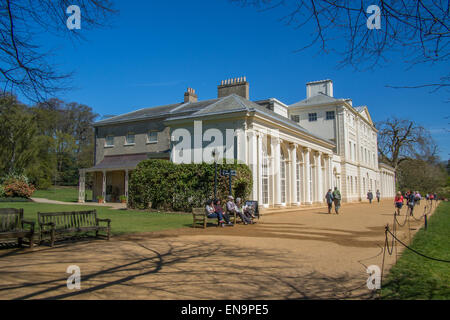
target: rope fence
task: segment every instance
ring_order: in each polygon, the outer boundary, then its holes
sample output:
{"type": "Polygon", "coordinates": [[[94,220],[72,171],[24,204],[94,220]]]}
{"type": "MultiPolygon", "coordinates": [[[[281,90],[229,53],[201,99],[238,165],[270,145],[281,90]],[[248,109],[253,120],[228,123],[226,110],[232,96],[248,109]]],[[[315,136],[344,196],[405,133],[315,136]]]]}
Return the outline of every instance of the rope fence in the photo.
{"type": "Polygon", "coordinates": [[[424,208],[423,214],[417,219],[414,215],[415,211],[408,207],[405,215],[405,219],[402,224],[397,217],[398,215],[396,210],[394,213],[394,217],[391,231],[389,224],[386,225],[385,230],[385,239],[384,243],[382,263],[381,274],[381,285],[383,282],[384,268],[386,252],[391,256],[393,255],[395,247],[395,251],[396,263],[397,261],[397,242],[412,252],[426,259],[434,261],[446,263],[450,263],[450,260],[446,260],[429,256],[414,249],[409,246],[402,241],[397,237],[397,226],[402,227],[408,224],[409,239],[411,243],[410,219],[408,218],[412,217],[416,221],[420,221],[424,220],[425,230],[427,226],[427,216],[431,214],[433,208],[435,208],[439,205],[437,201],[432,201],[428,200],[424,208]],[[392,239],[388,239],[390,235],[392,239]]]}

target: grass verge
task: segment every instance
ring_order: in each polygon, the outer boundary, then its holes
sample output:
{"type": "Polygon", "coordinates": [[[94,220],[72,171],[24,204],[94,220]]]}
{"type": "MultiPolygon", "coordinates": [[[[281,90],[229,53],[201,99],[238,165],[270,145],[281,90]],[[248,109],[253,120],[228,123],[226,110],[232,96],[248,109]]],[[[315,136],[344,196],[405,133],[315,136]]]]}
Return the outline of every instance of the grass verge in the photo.
{"type": "MultiPolygon", "coordinates": [[[[427,259],[405,248],[401,256],[396,265],[392,267],[386,280],[384,281],[381,293],[382,299],[450,299],[450,263],[440,262],[427,259]]],[[[428,256],[444,260],[450,260],[450,202],[442,202],[438,207],[430,219],[427,230],[422,229],[418,231],[413,240],[411,247],[419,252],[428,256]]]]}
{"type": "Polygon", "coordinates": [[[0,203],[0,208],[23,208],[25,218],[29,220],[37,221],[37,212],[54,212],[73,211],[96,210],[99,218],[107,218],[111,219],[111,227],[113,236],[127,233],[136,233],[141,232],[158,231],[192,226],[192,215],[173,213],[161,213],[126,210],[114,210],[106,207],[77,205],[68,205],[48,204],[28,202],[29,203],[0,203]]]}
{"type": "MultiPolygon", "coordinates": [[[[46,190],[37,190],[33,193],[32,197],[39,198],[44,198],[52,200],[67,202],[78,202],[78,187],[72,187],[68,186],[66,187],[62,186],[60,187],[52,187],[46,190]]],[[[92,190],[86,190],[87,199],[92,199],[92,190]]]]}

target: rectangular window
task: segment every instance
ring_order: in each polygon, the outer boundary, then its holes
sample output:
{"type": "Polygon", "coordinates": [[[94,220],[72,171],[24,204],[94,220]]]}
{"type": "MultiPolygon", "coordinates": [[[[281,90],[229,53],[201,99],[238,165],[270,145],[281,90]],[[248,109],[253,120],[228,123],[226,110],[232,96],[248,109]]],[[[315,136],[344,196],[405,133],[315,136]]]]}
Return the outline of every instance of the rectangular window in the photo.
{"type": "Polygon", "coordinates": [[[309,122],[317,121],[317,113],[309,113],[308,116],[309,122]]]}
{"type": "Polygon", "coordinates": [[[135,144],[135,134],[133,133],[128,133],[126,137],[126,143],[127,145],[131,145],[135,144]]]}
{"type": "Polygon", "coordinates": [[[113,147],[114,145],[114,136],[107,136],[105,139],[105,147],[113,147]]]}
{"type": "Polygon", "coordinates": [[[327,111],[326,114],[326,120],[334,120],[335,118],[335,112],[333,111],[327,111]]]}
{"type": "Polygon", "coordinates": [[[157,143],[158,140],[157,139],[158,132],[156,131],[150,131],[149,133],[148,131],[147,138],[147,143],[157,143]]]}
{"type": "Polygon", "coordinates": [[[300,122],[300,118],[299,115],[291,115],[291,120],[298,123],[300,122]]]}

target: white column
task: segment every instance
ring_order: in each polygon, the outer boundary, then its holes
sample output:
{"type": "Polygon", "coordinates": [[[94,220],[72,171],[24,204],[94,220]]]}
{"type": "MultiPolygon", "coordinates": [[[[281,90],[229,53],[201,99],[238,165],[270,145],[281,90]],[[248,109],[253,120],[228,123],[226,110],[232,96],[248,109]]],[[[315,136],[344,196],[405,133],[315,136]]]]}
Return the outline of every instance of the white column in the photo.
{"type": "Polygon", "coordinates": [[[80,203],[84,203],[85,201],[85,170],[81,169],[79,171],[79,195],[78,202],[80,203]]]}
{"type": "Polygon", "coordinates": [[[258,193],[258,177],[257,158],[258,154],[257,149],[257,139],[256,135],[254,131],[250,131],[248,132],[249,138],[249,151],[248,164],[251,170],[252,174],[252,199],[257,199],[258,193]]]}
{"type": "Polygon", "coordinates": [[[280,139],[278,138],[273,138],[272,136],[271,142],[272,141],[273,146],[274,172],[274,202],[275,206],[281,206],[281,184],[280,163],[281,152],[280,139]]]}
{"type": "Polygon", "coordinates": [[[237,156],[238,162],[247,163],[246,151],[247,137],[247,126],[245,122],[244,124],[244,128],[242,129],[238,129],[236,130],[237,142],[237,156]]]}
{"type": "Polygon", "coordinates": [[[258,167],[258,197],[257,199],[261,205],[263,200],[262,193],[262,165],[263,161],[262,156],[263,158],[262,151],[262,143],[263,135],[259,134],[258,133],[257,140],[258,162],[257,169],[258,167]]]}
{"type": "Polygon", "coordinates": [[[316,163],[317,180],[316,182],[317,186],[316,191],[317,189],[317,197],[316,201],[319,202],[323,202],[323,179],[321,161],[322,156],[321,152],[317,152],[316,157],[316,163]]]}
{"type": "Polygon", "coordinates": [[[103,171],[102,174],[103,174],[102,179],[102,196],[105,203],[106,201],[106,171],[103,171]]]}
{"type": "Polygon", "coordinates": [[[334,189],[333,186],[333,174],[332,159],[332,155],[328,155],[328,182],[329,180],[328,187],[329,185],[328,189],[334,189]]]}
{"type": "Polygon", "coordinates": [[[297,151],[297,147],[294,143],[290,146],[290,150],[291,156],[290,154],[291,164],[291,168],[290,179],[289,179],[291,187],[290,189],[291,191],[291,204],[298,204],[297,197],[297,185],[296,181],[297,171],[297,154],[296,149],[297,151]]]}
{"type": "Polygon", "coordinates": [[[305,148],[304,151],[304,165],[305,173],[304,178],[305,176],[304,182],[305,188],[304,186],[305,194],[305,200],[306,204],[311,204],[312,202],[311,194],[310,181],[311,177],[310,176],[310,155],[311,149],[309,148],[305,148]]]}

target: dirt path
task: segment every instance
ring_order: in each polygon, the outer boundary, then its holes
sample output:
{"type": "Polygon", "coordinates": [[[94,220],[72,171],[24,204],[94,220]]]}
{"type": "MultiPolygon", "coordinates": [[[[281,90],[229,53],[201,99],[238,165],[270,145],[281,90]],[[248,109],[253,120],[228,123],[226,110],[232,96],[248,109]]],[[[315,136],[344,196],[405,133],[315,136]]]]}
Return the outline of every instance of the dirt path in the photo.
{"type": "MultiPolygon", "coordinates": [[[[43,246],[32,250],[0,249],[0,296],[4,299],[70,298],[75,299],[248,299],[371,298],[373,293],[366,288],[367,275],[365,266],[375,264],[381,267],[385,225],[392,222],[393,205],[390,200],[378,204],[351,204],[343,206],[341,215],[327,215],[325,209],[320,209],[276,214],[263,217],[257,225],[201,229],[184,229],[117,237],[108,242],[101,240],[88,240],[71,243],[61,243],[53,248],[43,246]],[[66,268],[70,265],[78,265],[81,269],[81,290],[71,291],[66,288],[66,268]]],[[[399,231],[400,238],[407,240],[409,236],[407,225],[399,231]]],[[[415,221],[411,223],[412,234],[420,227],[421,223],[415,221]]],[[[386,264],[388,269],[395,261],[395,257],[387,257],[386,264]]]]}
{"type": "Polygon", "coordinates": [[[110,207],[111,209],[115,209],[117,210],[126,208],[126,204],[120,203],[112,203],[114,202],[108,203],[103,203],[105,204],[94,202],[88,202],[84,203],[74,202],[66,202],[55,200],[48,199],[44,198],[31,198],[32,201],[38,203],[54,204],[65,205],[72,205],[93,206],[97,206],[110,207]]]}

